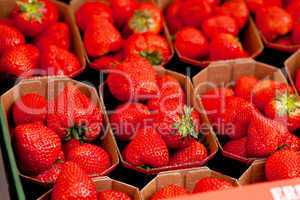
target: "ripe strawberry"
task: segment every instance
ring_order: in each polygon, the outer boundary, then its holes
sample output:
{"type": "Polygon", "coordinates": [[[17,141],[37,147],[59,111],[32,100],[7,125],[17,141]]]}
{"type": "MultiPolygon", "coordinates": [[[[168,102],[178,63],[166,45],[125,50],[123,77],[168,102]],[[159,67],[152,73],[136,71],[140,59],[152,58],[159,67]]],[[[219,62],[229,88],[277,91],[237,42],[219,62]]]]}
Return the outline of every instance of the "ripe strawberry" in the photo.
{"type": "Polygon", "coordinates": [[[278,37],[278,36],[282,36],[288,33],[292,30],[293,25],[293,21],[291,15],[281,8],[279,7],[274,6],[272,7],[265,7],[261,9],[259,9],[256,13],[256,24],[259,29],[264,36],[268,41],[272,41],[278,37]]]}
{"type": "Polygon", "coordinates": [[[115,20],[118,27],[123,27],[132,15],[134,11],[138,6],[138,4],[136,0],[110,0],[111,6],[112,6],[113,16],[115,20]]]}
{"type": "Polygon", "coordinates": [[[83,93],[75,86],[69,84],[64,87],[63,91],[58,94],[54,100],[49,103],[48,113],[47,118],[47,126],[58,134],[61,139],[68,139],[72,138],[79,139],[86,141],[91,141],[97,138],[101,132],[102,122],[102,113],[96,102],[93,102],[83,93]]]}
{"type": "Polygon", "coordinates": [[[299,13],[300,5],[300,1],[298,0],[295,0],[291,1],[287,4],[286,9],[286,10],[292,17],[295,23],[296,24],[300,23],[300,11],[299,13]]]}
{"type": "Polygon", "coordinates": [[[202,161],[208,156],[208,153],[206,148],[202,143],[195,141],[197,140],[192,140],[189,145],[188,147],[181,149],[174,153],[170,158],[170,165],[179,165],[187,163],[201,162],[202,161]]]}
{"type": "Polygon", "coordinates": [[[38,121],[33,123],[25,124],[18,125],[15,130],[15,134],[16,150],[18,156],[20,167],[24,173],[31,175],[37,175],[42,172],[49,169],[52,165],[58,158],[62,152],[60,140],[56,133],[51,130],[38,121]]]}
{"type": "Polygon", "coordinates": [[[237,36],[239,29],[239,28],[234,18],[231,17],[226,15],[215,15],[203,21],[202,25],[202,29],[206,36],[210,38],[214,38],[217,34],[222,33],[227,33],[237,36]]]}
{"type": "Polygon", "coordinates": [[[295,73],[295,78],[296,76],[295,81],[295,86],[298,92],[300,92],[300,69],[297,69],[295,73]]]}
{"type": "Polygon", "coordinates": [[[140,56],[145,58],[153,65],[159,65],[169,60],[171,55],[170,49],[167,42],[165,38],[159,35],[149,32],[148,33],[140,34],[134,34],[130,36],[126,42],[125,51],[125,55],[130,56],[140,56]]]}
{"type": "Polygon", "coordinates": [[[295,151],[299,151],[300,149],[300,139],[296,136],[290,133],[285,133],[287,134],[284,134],[281,140],[281,144],[280,145],[282,149],[285,149],[295,151]]]}
{"type": "Polygon", "coordinates": [[[131,200],[132,198],[127,194],[123,192],[112,190],[105,190],[98,193],[98,200],[131,200]]]}
{"type": "Polygon", "coordinates": [[[81,168],[76,164],[70,161],[69,161],[64,164],[64,165],[60,175],[54,185],[51,195],[51,200],[73,199],[90,200],[97,200],[97,196],[96,185],[81,168]]]}
{"type": "Polygon", "coordinates": [[[243,137],[243,138],[235,140],[232,140],[228,142],[223,146],[223,150],[232,154],[235,155],[242,157],[247,157],[247,151],[246,147],[247,141],[247,137],[243,137]]]}
{"type": "Polygon", "coordinates": [[[0,25],[4,25],[12,27],[14,27],[14,23],[12,19],[8,19],[4,18],[2,19],[0,19],[0,25]]]}
{"type": "Polygon", "coordinates": [[[266,160],[265,169],[265,171],[266,177],[268,181],[274,181],[278,180],[295,178],[300,177],[300,173],[299,156],[296,152],[288,150],[281,150],[276,152],[272,155],[266,160]]]}
{"type": "Polygon", "coordinates": [[[139,100],[148,99],[148,97],[157,93],[158,89],[156,82],[156,73],[151,64],[146,60],[140,57],[130,57],[122,63],[116,66],[117,71],[113,71],[109,73],[107,80],[108,87],[110,91],[114,97],[121,101],[125,101],[134,99],[135,100],[139,100]]]}
{"type": "Polygon", "coordinates": [[[250,102],[252,101],[252,94],[253,90],[256,85],[258,81],[254,76],[241,76],[236,82],[235,89],[234,87],[235,95],[242,98],[250,102]]]}
{"type": "Polygon", "coordinates": [[[22,33],[17,30],[16,28],[6,25],[0,24],[0,55],[10,48],[14,47],[18,45],[23,44],[25,43],[25,39],[22,33]]]}
{"type": "Polygon", "coordinates": [[[163,27],[163,17],[161,11],[158,7],[151,3],[141,3],[134,11],[133,15],[130,18],[128,22],[128,28],[134,33],[144,33],[148,32],[157,33],[155,34],[160,33],[163,27]]]}
{"type": "Polygon", "coordinates": [[[94,62],[90,63],[90,67],[96,70],[102,71],[103,70],[111,70],[115,68],[116,68],[117,65],[121,63],[122,59],[118,57],[119,55],[118,54],[111,56],[112,55],[103,56],[92,61],[94,62]]]}
{"type": "Polygon", "coordinates": [[[168,28],[171,34],[175,34],[178,31],[183,28],[183,23],[180,18],[179,13],[180,8],[182,0],[175,0],[171,2],[166,9],[165,16],[166,21],[168,25],[168,28]]]}
{"type": "Polygon", "coordinates": [[[1,58],[0,59],[0,71],[19,77],[25,77],[33,75],[37,67],[39,59],[39,51],[35,46],[27,44],[23,44],[25,45],[19,45],[11,48],[4,52],[1,58]]]}
{"type": "Polygon", "coordinates": [[[230,182],[226,180],[221,178],[211,177],[207,177],[200,179],[196,184],[193,190],[193,193],[200,193],[219,190],[224,190],[229,189],[233,187],[233,184],[230,182]]]}
{"type": "Polygon", "coordinates": [[[127,103],[129,104],[124,104],[117,107],[110,117],[110,120],[111,126],[114,131],[115,136],[120,140],[127,141],[132,139],[137,128],[140,127],[144,126],[145,120],[149,117],[150,113],[147,107],[144,105],[140,103],[127,103]]]}
{"type": "Polygon", "coordinates": [[[213,38],[210,44],[209,51],[211,60],[219,60],[232,59],[246,57],[247,55],[240,42],[237,38],[230,34],[224,33],[220,33],[213,38]]]}
{"type": "Polygon", "coordinates": [[[19,98],[14,104],[12,109],[13,117],[14,121],[16,125],[33,122],[37,121],[44,122],[46,118],[47,108],[47,100],[42,96],[38,94],[34,93],[27,93],[19,98]]]}
{"type": "Polygon", "coordinates": [[[58,9],[55,4],[47,0],[19,0],[21,1],[17,1],[17,4],[12,12],[12,17],[17,28],[22,31],[25,35],[32,37],[37,35],[40,33],[52,24],[56,22],[59,18],[59,14],[58,9]]]}
{"type": "Polygon", "coordinates": [[[90,22],[86,29],[84,33],[84,45],[86,49],[89,56],[93,57],[102,56],[108,53],[119,50],[121,48],[122,44],[122,38],[120,34],[113,24],[107,20],[99,19],[90,22]]]}
{"type": "Polygon", "coordinates": [[[208,54],[208,48],[209,50],[208,42],[204,35],[203,36],[202,32],[192,27],[186,27],[176,33],[175,42],[175,47],[179,55],[192,59],[195,59],[203,57],[206,57],[208,54]]]}
{"type": "Polygon", "coordinates": [[[60,48],[64,49],[69,50],[70,46],[70,32],[68,24],[61,22],[57,22],[59,23],[55,23],[48,28],[43,32],[36,37],[35,42],[36,46],[41,50],[44,48],[48,48],[49,46],[54,45],[60,48]]]}
{"type": "Polygon", "coordinates": [[[289,46],[292,45],[292,42],[290,38],[288,37],[282,37],[275,41],[276,45],[277,44],[285,46],[289,46]]]}
{"type": "Polygon", "coordinates": [[[275,6],[282,7],[282,0],[246,0],[247,5],[250,10],[250,11],[254,13],[261,8],[266,7],[275,6]]]}
{"type": "Polygon", "coordinates": [[[171,184],[169,185],[164,187],[159,190],[153,195],[152,196],[150,200],[157,200],[168,199],[177,197],[185,195],[187,195],[190,193],[183,187],[175,184],[171,184]]]}
{"type": "Polygon", "coordinates": [[[81,141],[77,139],[70,139],[70,140],[63,144],[62,148],[65,155],[69,155],[67,154],[73,149],[81,145],[81,141]]]}
{"type": "Polygon", "coordinates": [[[106,5],[104,3],[100,2],[85,2],[79,7],[75,14],[77,24],[81,30],[85,30],[90,22],[96,19],[105,19],[111,22],[113,22],[112,10],[106,5]]]}
{"type": "Polygon", "coordinates": [[[151,128],[141,128],[136,131],[136,135],[134,139],[126,146],[122,153],[125,161],[133,165],[138,166],[142,166],[146,165],[152,167],[160,167],[168,165],[169,161],[169,154],[168,149],[164,141],[161,137],[156,131],[155,129],[151,128]]]}
{"type": "Polygon", "coordinates": [[[293,29],[291,39],[294,45],[295,44],[300,44],[300,23],[296,23],[298,24],[295,24],[293,29]]]}
{"type": "Polygon", "coordinates": [[[35,177],[35,178],[44,183],[49,183],[47,184],[55,183],[57,179],[60,174],[63,167],[63,163],[60,163],[58,162],[54,164],[53,163],[52,167],[45,171],[40,173],[39,175],[35,177]]]}

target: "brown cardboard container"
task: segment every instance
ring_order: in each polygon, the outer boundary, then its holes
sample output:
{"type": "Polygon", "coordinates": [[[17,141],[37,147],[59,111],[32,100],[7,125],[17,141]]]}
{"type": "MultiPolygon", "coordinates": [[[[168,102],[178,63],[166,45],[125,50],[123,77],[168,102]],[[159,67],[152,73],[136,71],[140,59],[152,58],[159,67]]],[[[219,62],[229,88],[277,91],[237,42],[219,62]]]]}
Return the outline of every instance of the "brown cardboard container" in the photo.
{"type": "Polygon", "coordinates": [[[295,86],[296,73],[297,69],[300,69],[300,49],[293,54],[284,62],[285,70],[286,72],[290,83],[293,87],[295,92],[298,93],[300,92],[299,90],[298,92],[295,86]]]}
{"type": "MultiPolygon", "coordinates": [[[[258,80],[266,79],[275,80],[279,82],[287,82],[287,81],[281,71],[278,69],[269,65],[258,62],[251,59],[238,59],[233,61],[221,63],[215,63],[204,69],[195,76],[193,78],[195,97],[198,101],[196,102],[199,104],[200,112],[204,113],[207,121],[209,121],[205,113],[203,106],[201,102],[201,94],[205,93],[209,89],[212,83],[215,86],[231,87],[234,86],[235,81],[242,76],[249,75],[255,76],[258,80]]],[[[218,143],[223,156],[234,159],[240,161],[244,163],[251,163],[258,158],[244,158],[230,153],[223,150],[222,145],[218,138],[218,143]]],[[[216,139],[218,135],[215,133],[216,139]]]]}
{"type": "MultiPolygon", "coordinates": [[[[77,28],[76,24],[75,19],[72,14],[71,10],[68,5],[62,2],[54,0],[50,0],[55,4],[56,4],[59,10],[60,14],[61,20],[65,22],[69,25],[71,35],[70,39],[71,37],[72,50],[79,60],[81,65],[81,68],[77,71],[70,75],[70,77],[73,77],[78,75],[85,69],[86,65],[86,61],[85,57],[83,44],[80,37],[80,34],[77,28]]],[[[4,18],[9,17],[10,14],[15,5],[16,0],[1,0],[0,3],[0,18],[4,18]]]]}
{"type": "MultiPolygon", "coordinates": [[[[239,185],[238,181],[235,179],[217,172],[209,169],[208,167],[203,167],[199,168],[195,168],[188,170],[181,170],[169,172],[164,172],[160,173],[140,191],[144,200],[149,200],[153,194],[158,191],[164,187],[165,187],[171,184],[177,184],[177,185],[185,187],[189,192],[192,192],[195,185],[198,180],[203,178],[206,177],[215,177],[222,178],[230,182],[235,186],[238,187],[239,185]]],[[[180,197],[177,199],[186,199],[184,198],[180,198],[180,197]]]]}
{"type": "Polygon", "coordinates": [[[240,185],[244,186],[245,185],[255,184],[257,183],[266,182],[265,173],[265,169],[264,171],[265,165],[265,161],[261,160],[256,160],[258,161],[254,161],[250,166],[241,176],[238,181],[239,181],[240,185]]]}
{"type": "MultiPolygon", "coordinates": [[[[260,55],[263,50],[264,47],[259,35],[258,31],[251,17],[250,16],[248,24],[245,26],[244,30],[242,30],[240,36],[239,34],[239,39],[240,39],[244,49],[248,52],[250,56],[249,57],[254,59],[255,58],[259,55],[260,55]]],[[[173,42],[172,45],[181,61],[195,66],[203,68],[208,66],[210,63],[219,62],[229,61],[233,59],[225,60],[214,61],[206,60],[197,60],[188,58],[183,56],[178,52],[174,46],[173,42]]],[[[173,1],[171,0],[156,0],[157,5],[163,10],[167,8],[167,6],[173,1]]],[[[169,35],[166,37],[171,38],[171,36],[169,35]]],[[[170,34],[169,31],[165,32],[170,34]]]]}
{"type": "MultiPolygon", "coordinates": [[[[127,194],[133,199],[131,200],[142,200],[141,195],[138,188],[135,187],[109,178],[110,177],[99,177],[92,180],[95,182],[97,190],[97,192],[110,189],[126,193],[127,194]]],[[[37,199],[38,200],[50,200],[51,198],[51,190],[49,191],[37,199]]]]}
{"type": "MultiPolygon", "coordinates": [[[[105,149],[111,156],[112,164],[110,168],[104,171],[102,175],[105,175],[111,172],[118,165],[119,161],[117,150],[117,146],[114,139],[113,135],[109,126],[108,118],[103,104],[103,100],[99,97],[95,88],[82,83],[71,79],[64,76],[51,76],[47,77],[44,77],[28,79],[23,80],[11,89],[5,93],[0,97],[1,104],[1,108],[3,112],[3,123],[2,125],[7,133],[13,134],[9,131],[12,130],[13,126],[11,118],[11,109],[14,103],[19,97],[31,92],[39,94],[46,97],[46,99],[50,100],[55,97],[56,94],[62,90],[65,85],[70,84],[74,85],[79,88],[82,92],[90,98],[96,101],[96,102],[101,109],[103,113],[103,122],[105,129],[105,133],[102,132],[103,136],[98,142],[102,145],[100,146],[105,149]]],[[[14,169],[19,173],[19,175],[23,178],[35,183],[43,185],[48,185],[43,183],[32,177],[27,176],[18,171],[18,169],[14,169]]],[[[13,156],[14,161],[14,166],[18,166],[16,165],[17,155],[16,157],[12,151],[10,156],[13,156]]],[[[13,143],[13,138],[9,137],[10,139],[9,144],[12,149],[13,143]]]]}
{"type": "MultiPolygon", "coordinates": [[[[199,167],[206,164],[208,161],[214,157],[218,150],[218,146],[214,134],[210,129],[203,132],[204,136],[203,142],[207,148],[209,153],[208,157],[204,160],[200,162],[188,163],[182,165],[166,166],[157,168],[145,169],[135,166],[129,163],[123,159],[122,152],[120,148],[118,148],[119,157],[124,167],[134,170],[141,173],[148,174],[156,174],[160,172],[180,169],[196,167],[199,167]]],[[[191,80],[187,77],[179,73],[165,69],[161,67],[155,67],[158,76],[163,76],[161,75],[167,74],[177,79],[180,83],[182,87],[185,91],[187,96],[187,104],[193,107],[198,110],[199,110],[197,107],[198,105],[194,103],[195,99],[193,95],[193,86],[191,80]]],[[[105,83],[99,87],[99,93],[104,95],[104,102],[106,99],[105,97],[108,90],[105,83]]],[[[206,124],[206,118],[204,115],[200,115],[204,124],[206,124]]],[[[106,98],[111,102],[108,103],[112,104],[111,98],[113,98],[110,94],[110,96],[106,98]]]]}
{"type": "MultiPolygon", "coordinates": [[[[88,2],[102,2],[109,5],[110,4],[109,0],[71,0],[70,2],[70,6],[75,23],[76,23],[75,14],[76,11],[83,3],[88,2]]],[[[174,54],[174,49],[173,47],[171,38],[165,22],[164,20],[163,24],[164,23],[163,31],[162,35],[166,38],[169,45],[170,50],[171,54],[169,58],[165,62],[161,64],[162,66],[168,63],[172,58],[174,54]]],[[[91,61],[88,56],[86,51],[84,47],[84,50],[85,56],[89,64],[91,61]]],[[[155,0],[136,0],[139,2],[152,2],[155,0]]],[[[83,41],[83,39],[81,36],[81,41],[83,41]]],[[[79,31],[78,25],[77,27],[78,31],[79,31]]]]}

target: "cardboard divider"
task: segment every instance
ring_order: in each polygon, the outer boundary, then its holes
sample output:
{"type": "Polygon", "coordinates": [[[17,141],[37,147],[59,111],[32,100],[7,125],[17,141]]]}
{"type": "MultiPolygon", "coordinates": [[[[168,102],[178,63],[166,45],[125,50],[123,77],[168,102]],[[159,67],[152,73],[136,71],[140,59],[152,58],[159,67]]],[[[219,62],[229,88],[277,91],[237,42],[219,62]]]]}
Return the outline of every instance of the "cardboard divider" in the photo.
{"type": "MultiPolygon", "coordinates": [[[[14,176],[20,175],[23,178],[31,182],[42,185],[51,186],[47,184],[43,183],[36,179],[32,177],[23,174],[18,170],[17,163],[17,156],[14,155],[13,144],[13,135],[12,131],[13,125],[11,117],[11,109],[15,101],[25,94],[30,93],[37,93],[47,98],[45,99],[51,100],[63,89],[66,84],[71,84],[79,88],[79,90],[85,94],[99,106],[102,112],[103,116],[103,124],[105,132],[102,131],[102,137],[95,141],[98,144],[109,153],[111,158],[112,164],[108,169],[104,171],[101,175],[105,175],[111,172],[118,165],[119,161],[116,144],[109,126],[108,118],[106,112],[104,108],[103,101],[99,97],[95,88],[82,83],[71,79],[64,76],[52,76],[46,77],[35,78],[23,80],[11,89],[5,93],[0,97],[1,105],[1,115],[3,132],[3,136],[5,139],[6,152],[7,150],[10,163],[14,176]]],[[[19,182],[18,177],[14,181],[19,182]]]]}
{"type": "MultiPolygon", "coordinates": [[[[241,41],[243,48],[248,52],[250,56],[249,57],[254,59],[255,58],[262,53],[264,47],[259,35],[259,33],[254,23],[253,19],[249,16],[249,21],[245,27],[241,32],[239,36],[240,41],[241,41]]],[[[208,66],[211,63],[229,61],[233,59],[215,61],[207,60],[207,58],[202,60],[197,60],[188,58],[182,55],[178,52],[174,46],[173,42],[172,45],[180,60],[183,62],[199,67],[203,68],[208,66]]],[[[164,11],[167,7],[173,0],[156,0],[157,5],[164,11]]],[[[168,38],[172,38],[169,34],[168,38]]],[[[170,34],[169,32],[165,32],[170,34]]]]}
{"type": "MultiPolygon", "coordinates": [[[[96,186],[97,192],[100,192],[104,190],[108,190],[111,189],[116,191],[123,192],[130,196],[132,199],[133,200],[142,200],[141,195],[139,189],[135,187],[122,182],[120,182],[116,180],[114,180],[108,177],[99,177],[92,180],[95,182],[96,186]]],[[[49,191],[37,199],[38,200],[50,200],[51,198],[51,190],[49,191]]]]}
{"type": "Polygon", "coordinates": [[[238,180],[240,185],[247,185],[259,183],[264,182],[266,182],[265,173],[265,160],[256,160],[258,161],[254,161],[250,166],[241,176],[238,180]]]}
{"type": "MultiPolygon", "coordinates": [[[[187,168],[198,167],[204,165],[211,159],[214,157],[218,150],[218,145],[216,141],[215,137],[213,133],[210,129],[205,129],[203,133],[204,137],[203,143],[208,150],[208,157],[202,161],[198,162],[182,164],[182,165],[167,166],[156,168],[146,169],[139,167],[133,165],[124,160],[122,154],[122,149],[125,145],[118,143],[118,151],[121,162],[124,167],[131,169],[144,174],[157,174],[160,172],[174,170],[187,168]]],[[[191,80],[187,77],[179,73],[173,71],[167,70],[161,67],[155,67],[156,73],[157,71],[158,76],[169,75],[177,79],[181,85],[185,92],[187,97],[187,105],[193,107],[198,110],[197,106],[198,106],[195,102],[193,87],[191,80]]],[[[98,93],[103,94],[106,110],[110,109],[114,109],[117,105],[122,104],[114,99],[110,93],[107,87],[106,83],[100,85],[98,93]],[[116,104],[114,108],[110,107],[114,104],[116,104]]],[[[201,114],[202,121],[205,125],[206,120],[205,116],[201,114]]]]}
{"type": "MultiPolygon", "coordinates": [[[[199,112],[203,113],[211,129],[213,130],[212,126],[207,117],[206,112],[201,102],[201,94],[205,93],[209,88],[214,87],[233,87],[236,80],[243,76],[254,76],[260,80],[266,79],[273,80],[280,82],[288,83],[281,71],[278,69],[269,65],[258,62],[251,59],[238,59],[234,61],[230,61],[222,63],[215,63],[204,69],[195,76],[193,77],[194,89],[194,95],[196,99],[198,106],[199,112]]],[[[213,131],[218,142],[222,155],[229,158],[248,164],[252,163],[255,159],[256,160],[261,158],[246,158],[238,156],[223,150],[222,146],[225,145],[221,143],[219,136],[217,138],[217,133],[213,131]]]]}
{"type": "Polygon", "coordinates": [[[300,49],[293,54],[284,62],[285,70],[286,72],[290,83],[294,89],[294,90],[298,95],[300,91],[297,91],[296,86],[295,88],[296,76],[296,72],[299,68],[300,70],[300,49]]]}
{"type": "MultiPolygon", "coordinates": [[[[84,70],[86,66],[86,62],[83,44],[81,40],[79,31],[78,31],[75,19],[72,15],[71,9],[70,9],[68,5],[62,2],[54,0],[51,0],[58,8],[60,15],[60,19],[64,22],[68,24],[70,29],[71,37],[70,36],[72,46],[71,47],[73,52],[76,56],[81,64],[81,68],[76,71],[68,77],[74,77],[80,74],[84,70]]],[[[8,18],[15,5],[16,0],[1,0],[0,3],[0,18],[8,18]]]]}
{"type": "MultiPolygon", "coordinates": [[[[203,167],[199,168],[195,168],[187,170],[181,170],[169,172],[164,172],[160,173],[140,191],[144,200],[149,200],[155,193],[156,192],[165,187],[171,184],[175,184],[186,188],[188,192],[192,192],[194,187],[198,180],[199,180],[205,177],[213,177],[222,178],[230,182],[236,187],[240,186],[239,185],[238,181],[235,179],[212,170],[207,167],[203,167]]],[[[180,199],[184,199],[186,198],[182,198],[180,199]]]]}

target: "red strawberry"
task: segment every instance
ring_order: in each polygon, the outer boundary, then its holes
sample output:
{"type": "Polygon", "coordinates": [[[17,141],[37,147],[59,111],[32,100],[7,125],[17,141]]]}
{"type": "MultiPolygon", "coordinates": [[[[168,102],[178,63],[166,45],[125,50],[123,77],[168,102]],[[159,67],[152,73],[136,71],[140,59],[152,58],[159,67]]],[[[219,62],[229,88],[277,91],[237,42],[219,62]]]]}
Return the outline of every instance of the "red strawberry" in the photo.
{"type": "Polygon", "coordinates": [[[286,11],[291,15],[296,25],[297,24],[300,22],[300,11],[299,13],[300,5],[300,1],[298,0],[292,0],[294,1],[290,1],[286,7],[286,11]]]}
{"type": "Polygon", "coordinates": [[[243,138],[235,140],[232,140],[228,142],[223,146],[223,150],[232,154],[235,155],[242,157],[247,157],[247,151],[246,147],[247,141],[247,137],[243,137],[243,138]]]}
{"type": "Polygon", "coordinates": [[[289,46],[292,45],[292,42],[290,38],[288,37],[284,37],[280,38],[274,42],[277,44],[285,46],[289,46]]]}
{"type": "Polygon", "coordinates": [[[208,42],[204,35],[203,36],[202,32],[192,27],[186,27],[176,33],[175,43],[175,47],[179,55],[192,59],[195,59],[207,56],[208,54],[208,48],[209,50],[208,42]]]}
{"type": "Polygon", "coordinates": [[[112,71],[108,76],[107,81],[108,87],[110,91],[114,97],[121,101],[125,101],[135,99],[135,100],[148,99],[152,95],[156,94],[158,89],[156,82],[156,73],[151,64],[146,60],[140,57],[130,57],[122,63],[116,66],[116,71],[112,71]]]}
{"type": "Polygon", "coordinates": [[[70,48],[70,32],[68,24],[61,22],[59,22],[52,25],[43,32],[36,37],[35,42],[35,43],[40,50],[44,49],[42,48],[47,48],[52,45],[54,45],[63,49],[69,50],[68,49],[70,48]]]}
{"type": "Polygon", "coordinates": [[[175,0],[171,2],[166,9],[165,15],[166,21],[167,22],[170,33],[173,34],[177,32],[178,31],[183,28],[183,23],[180,18],[179,13],[180,8],[181,4],[181,0],[175,0]]]}
{"type": "Polygon", "coordinates": [[[5,51],[0,59],[0,71],[19,77],[25,77],[33,75],[37,67],[39,59],[39,51],[35,46],[27,44],[23,44],[25,45],[20,45],[10,48],[9,50],[5,51]]]}
{"type": "Polygon", "coordinates": [[[177,197],[185,195],[187,195],[190,193],[183,187],[175,184],[171,184],[169,185],[164,187],[159,190],[153,195],[152,196],[150,200],[157,200],[168,199],[177,197]]]}
{"type": "Polygon", "coordinates": [[[12,13],[12,17],[17,28],[22,31],[25,35],[32,37],[35,36],[40,33],[44,30],[50,25],[54,23],[58,20],[59,16],[58,7],[57,9],[56,5],[51,2],[47,0],[19,0],[21,1],[17,1],[17,4],[12,13]]]}
{"type": "Polygon", "coordinates": [[[113,24],[107,20],[99,19],[90,22],[86,29],[84,33],[84,45],[86,49],[89,56],[93,57],[102,56],[108,53],[116,51],[120,49],[122,45],[122,38],[120,34],[113,24]]]}
{"type": "Polygon", "coordinates": [[[91,141],[97,138],[101,132],[102,122],[102,113],[96,102],[92,101],[83,93],[75,86],[68,84],[64,88],[49,105],[47,119],[47,126],[51,129],[55,131],[62,139],[69,139],[73,137],[79,139],[86,141],[91,141]]]}
{"type": "Polygon", "coordinates": [[[2,19],[0,19],[0,25],[4,25],[12,27],[14,27],[14,23],[12,19],[8,19],[4,18],[2,19]]]}
{"type": "Polygon", "coordinates": [[[295,81],[295,86],[298,92],[300,92],[300,69],[297,69],[295,73],[295,78],[296,76],[295,81]]]}
{"type": "Polygon", "coordinates": [[[263,7],[275,6],[282,7],[282,0],[246,0],[247,5],[251,12],[255,13],[258,10],[263,7]]]}
{"type": "Polygon", "coordinates": [[[93,182],[83,170],[76,164],[70,161],[65,163],[62,170],[60,175],[54,185],[51,195],[51,200],[73,199],[90,200],[95,200],[97,199],[97,195],[96,186],[93,182]]]}
{"type": "Polygon", "coordinates": [[[170,158],[170,165],[179,165],[189,163],[200,162],[204,160],[208,155],[208,153],[206,148],[202,143],[195,141],[197,140],[192,140],[189,145],[188,147],[181,149],[174,153],[170,158]]]}
{"type": "Polygon", "coordinates": [[[132,198],[130,196],[123,192],[112,190],[105,190],[98,193],[98,200],[131,200],[132,198]]]}
{"type": "Polygon", "coordinates": [[[268,181],[274,181],[278,180],[295,178],[300,177],[300,173],[299,156],[296,152],[288,150],[282,150],[276,152],[267,159],[265,166],[265,171],[266,177],[268,181]]]}
{"type": "Polygon", "coordinates": [[[117,57],[119,55],[110,56],[112,55],[106,55],[108,56],[103,56],[97,59],[95,59],[91,64],[90,62],[90,67],[92,68],[100,71],[105,70],[110,70],[116,68],[116,65],[120,64],[121,61],[122,60],[117,57]]]}
{"type": "Polygon", "coordinates": [[[296,23],[298,24],[295,24],[293,30],[291,39],[294,45],[295,44],[300,44],[300,23],[296,23]]]}
{"type": "Polygon", "coordinates": [[[105,19],[111,22],[113,22],[112,11],[108,6],[101,2],[86,2],[82,4],[76,12],[75,14],[77,23],[81,30],[85,30],[90,22],[94,20],[95,19],[105,19]]]}
{"type": "Polygon", "coordinates": [[[43,172],[42,172],[37,176],[35,178],[44,183],[55,183],[57,179],[60,174],[63,167],[63,163],[58,163],[60,162],[53,164],[53,166],[49,169],[43,172]]]}
{"type": "Polygon", "coordinates": [[[226,180],[221,178],[210,177],[207,177],[200,179],[196,184],[193,190],[193,193],[200,193],[214,191],[218,190],[222,190],[229,189],[233,187],[233,184],[230,182],[226,180]]]}
{"type": "Polygon", "coordinates": [[[10,48],[14,47],[18,45],[23,44],[25,43],[25,39],[22,33],[20,32],[15,28],[7,25],[1,24],[0,25],[0,55],[10,48]]]}
{"type": "Polygon", "coordinates": [[[115,20],[118,27],[123,27],[132,15],[134,11],[138,6],[138,4],[136,0],[110,0],[111,6],[112,6],[113,16],[115,20]]]}
{"type": "Polygon", "coordinates": [[[152,128],[141,128],[136,131],[136,135],[134,139],[126,146],[122,153],[125,161],[139,167],[146,165],[152,167],[160,167],[168,165],[169,161],[169,153],[167,147],[165,143],[159,134],[152,128]]]}
{"type": "Polygon", "coordinates": [[[252,93],[254,88],[258,81],[254,76],[241,76],[236,82],[235,89],[235,95],[239,97],[243,98],[248,101],[251,102],[252,100],[252,93]]]}
{"type": "Polygon", "coordinates": [[[15,130],[15,134],[16,150],[18,156],[19,162],[23,172],[30,175],[37,175],[42,172],[49,169],[52,165],[58,158],[62,152],[60,140],[56,133],[39,122],[33,122],[35,123],[24,124],[18,125],[15,130]]]}
{"type": "Polygon", "coordinates": [[[137,128],[144,126],[145,120],[149,117],[150,113],[147,107],[144,105],[140,103],[131,103],[127,104],[124,104],[117,107],[110,117],[110,122],[113,129],[116,137],[121,140],[127,141],[132,139],[137,128]]]}
{"type": "Polygon", "coordinates": [[[44,122],[46,118],[47,108],[47,100],[42,96],[38,94],[34,93],[28,93],[20,97],[14,104],[12,109],[13,117],[14,121],[16,125],[38,121],[44,122]]]}
{"type": "Polygon", "coordinates": [[[76,139],[71,139],[64,144],[63,145],[62,147],[65,155],[69,155],[68,154],[72,149],[77,147],[81,145],[81,144],[80,140],[76,139]]]}
{"type": "Polygon", "coordinates": [[[240,42],[237,38],[230,34],[225,33],[221,33],[221,34],[216,35],[212,40],[210,44],[210,49],[209,47],[211,61],[212,60],[219,60],[232,59],[245,57],[248,55],[247,54],[243,48],[242,44],[240,42]]]}
{"type": "Polygon", "coordinates": [[[153,65],[159,65],[169,60],[171,55],[170,49],[167,42],[165,38],[159,35],[153,33],[147,32],[149,33],[139,34],[132,34],[126,42],[125,51],[125,55],[130,56],[140,56],[145,58],[153,65]]]}
{"type": "Polygon", "coordinates": [[[286,133],[282,138],[281,147],[284,149],[295,151],[299,151],[300,149],[300,139],[296,136],[290,133],[286,133]]]}

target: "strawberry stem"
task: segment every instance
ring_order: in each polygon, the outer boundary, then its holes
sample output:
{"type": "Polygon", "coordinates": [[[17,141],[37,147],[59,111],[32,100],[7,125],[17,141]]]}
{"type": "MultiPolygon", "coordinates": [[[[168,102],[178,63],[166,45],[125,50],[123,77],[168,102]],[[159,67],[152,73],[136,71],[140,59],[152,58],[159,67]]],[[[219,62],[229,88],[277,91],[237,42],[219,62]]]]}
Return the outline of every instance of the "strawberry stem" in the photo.
{"type": "Polygon", "coordinates": [[[136,11],[133,16],[129,22],[129,27],[134,30],[136,30],[140,33],[146,32],[150,29],[153,24],[154,23],[152,18],[151,13],[150,11],[145,10],[143,11],[136,11]]]}
{"type": "Polygon", "coordinates": [[[30,21],[32,21],[33,20],[38,22],[41,23],[45,12],[45,4],[42,2],[37,1],[39,0],[27,0],[27,2],[22,1],[18,1],[16,2],[19,8],[19,9],[24,16],[30,21]]]}
{"type": "Polygon", "coordinates": [[[181,115],[180,113],[180,117],[179,121],[174,124],[174,128],[177,129],[181,136],[184,138],[188,136],[192,136],[194,138],[198,139],[198,134],[196,131],[193,119],[192,118],[192,108],[191,108],[187,106],[184,107],[184,111],[181,115]]]}
{"type": "Polygon", "coordinates": [[[161,64],[163,60],[161,54],[159,52],[155,51],[151,52],[145,51],[141,51],[140,53],[140,57],[141,56],[145,58],[153,65],[159,65],[161,64]]]}

